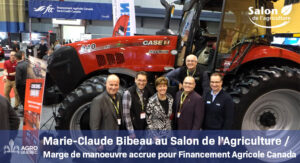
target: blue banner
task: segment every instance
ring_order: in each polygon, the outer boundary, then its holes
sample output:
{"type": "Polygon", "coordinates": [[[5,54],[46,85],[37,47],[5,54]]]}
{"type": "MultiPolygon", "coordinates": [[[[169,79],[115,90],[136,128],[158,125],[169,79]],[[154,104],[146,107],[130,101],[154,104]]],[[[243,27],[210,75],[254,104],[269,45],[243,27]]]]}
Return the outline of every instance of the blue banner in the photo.
{"type": "Polygon", "coordinates": [[[300,131],[172,131],[167,137],[151,137],[151,132],[161,132],[156,130],[146,131],[136,131],[134,137],[130,136],[127,131],[81,131],[77,130],[65,131],[39,131],[39,136],[36,138],[32,137],[31,144],[25,143],[24,139],[31,139],[30,137],[35,131],[19,131],[19,133],[6,131],[0,131],[1,140],[0,141],[0,162],[8,162],[10,159],[12,163],[22,161],[22,163],[31,162],[45,163],[54,162],[61,162],[61,161],[82,163],[95,162],[104,162],[137,163],[144,162],[155,163],[159,162],[166,163],[173,163],[178,162],[182,163],[203,162],[218,163],[220,162],[237,163],[241,162],[246,163],[280,162],[291,163],[299,163],[300,145],[300,131]]]}
{"type": "Polygon", "coordinates": [[[111,20],[112,18],[112,5],[107,3],[91,3],[75,2],[53,1],[31,0],[29,2],[29,17],[44,18],[55,18],[76,19],[101,20],[111,20]]]}

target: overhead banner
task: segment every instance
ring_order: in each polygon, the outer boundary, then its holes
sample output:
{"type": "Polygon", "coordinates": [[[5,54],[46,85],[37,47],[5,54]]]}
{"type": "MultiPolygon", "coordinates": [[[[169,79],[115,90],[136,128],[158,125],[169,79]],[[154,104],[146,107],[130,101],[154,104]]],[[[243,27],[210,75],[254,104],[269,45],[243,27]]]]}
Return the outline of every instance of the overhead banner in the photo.
{"type": "Polygon", "coordinates": [[[107,3],[91,3],[75,2],[53,1],[31,0],[29,0],[29,17],[44,18],[55,18],[76,19],[101,20],[111,20],[112,18],[112,5],[107,3]]]}
{"type": "Polygon", "coordinates": [[[129,16],[129,20],[127,29],[126,36],[133,36],[136,32],[136,24],[135,15],[134,0],[112,0],[113,8],[113,17],[114,25],[115,25],[120,16],[124,15],[128,15],[129,16]]]}

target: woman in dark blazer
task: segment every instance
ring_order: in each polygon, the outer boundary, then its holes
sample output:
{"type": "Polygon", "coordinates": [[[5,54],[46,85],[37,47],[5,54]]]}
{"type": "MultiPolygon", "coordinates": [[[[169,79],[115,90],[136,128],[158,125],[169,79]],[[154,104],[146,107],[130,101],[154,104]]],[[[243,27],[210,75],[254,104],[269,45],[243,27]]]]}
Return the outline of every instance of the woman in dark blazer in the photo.
{"type": "Polygon", "coordinates": [[[157,92],[157,93],[150,97],[146,108],[146,116],[147,128],[148,132],[147,133],[148,137],[150,137],[154,139],[166,137],[170,137],[171,135],[171,128],[172,130],[170,116],[172,115],[172,111],[173,99],[171,95],[167,93],[167,88],[168,80],[164,77],[160,77],[156,79],[155,84],[157,92]]]}

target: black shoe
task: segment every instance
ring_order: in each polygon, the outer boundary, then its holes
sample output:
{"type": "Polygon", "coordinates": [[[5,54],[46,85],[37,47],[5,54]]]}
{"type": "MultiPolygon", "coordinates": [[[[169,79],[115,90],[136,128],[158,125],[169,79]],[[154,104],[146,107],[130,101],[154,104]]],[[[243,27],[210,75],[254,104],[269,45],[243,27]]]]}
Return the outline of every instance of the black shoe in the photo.
{"type": "Polygon", "coordinates": [[[18,110],[18,107],[16,107],[12,108],[16,111],[18,110]]]}

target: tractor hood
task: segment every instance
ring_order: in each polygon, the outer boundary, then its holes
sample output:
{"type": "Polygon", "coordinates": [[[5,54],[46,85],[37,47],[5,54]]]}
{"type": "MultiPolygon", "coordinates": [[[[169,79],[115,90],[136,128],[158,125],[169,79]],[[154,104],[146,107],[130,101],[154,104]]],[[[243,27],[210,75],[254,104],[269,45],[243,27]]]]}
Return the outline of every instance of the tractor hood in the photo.
{"type": "Polygon", "coordinates": [[[177,36],[123,36],[121,37],[115,37],[96,39],[84,41],[68,44],[54,52],[48,66],[48,70],[51,77],[63,93],[68,93],[85,80],[94,74],[104,73],[106,71],[111,68],[123,68],[130,69],[134,71],[164,72],[167,67],[173,67],[175,63],[175,56],[170,53],[176,49],[177,41],[177,36]]]}

